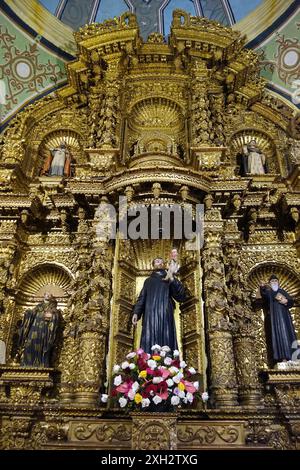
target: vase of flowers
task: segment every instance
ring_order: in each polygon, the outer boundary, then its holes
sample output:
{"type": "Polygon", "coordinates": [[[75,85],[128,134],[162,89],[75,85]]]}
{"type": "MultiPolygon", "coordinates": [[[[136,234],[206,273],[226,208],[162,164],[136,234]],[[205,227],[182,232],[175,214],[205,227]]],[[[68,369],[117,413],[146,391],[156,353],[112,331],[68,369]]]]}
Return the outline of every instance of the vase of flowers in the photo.
{"type": "MultiPolygon", "coordinates": [[[[171,351],[168,346],[153,345],[152,350],[152,354],[148,354],[141,348],[128,354],[125,361],[120,364],[113,367],[112,387],[110,397],[122,408],[127,408],[131,410],[152,411],[173,411],[178,407],[192,405],[197,399],[201,399],[201,395],[199,391],[199,375],[193,367],[189,367],[180,357],[178,350],[171,351]]],[[[109,395],[103,394],[101,398],[101,402],[106,402],[109,395]]]]}

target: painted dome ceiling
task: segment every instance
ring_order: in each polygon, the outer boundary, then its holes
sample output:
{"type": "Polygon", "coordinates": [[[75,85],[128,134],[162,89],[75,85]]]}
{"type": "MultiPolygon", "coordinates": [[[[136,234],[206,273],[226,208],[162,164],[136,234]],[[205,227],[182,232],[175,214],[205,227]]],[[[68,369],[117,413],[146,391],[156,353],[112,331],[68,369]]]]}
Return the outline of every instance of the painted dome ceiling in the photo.
{"type": "Polygon", "coordinates": [[[300,41],[299,37],[300,23],[300,7],[299,0],[235,0],[0,0],[0,132],[5,129],[11,119],[21,110],[34,101],[55,91],[67,83],[66,63],[75,60],[77,53],[77,48],[73,33],[84,24],[94,22],[102,22],[109,18],[119,16],[127,10],[136,14],[142,37],[146,40],[150,33],[156,31],[162,33],[166,39],[169,34],[173,9],[183,9],[192,16],[203,16],[230,26],[246,35],[248,47],[258,52],[261,58],[261,76],[267,80],[267,86],[273,94],[294,110],[295,116],[299,114],[300,100],[300,41]]]}
{"type": "Polygon", "coordinates": [[[40,0],[39,2],[64,23],[68,25],[73,29],[77,29],[84,24],[92,22],[102,22],[106,19],[118,16],[127,10],[133,12],[137,15],[142,35],[145,39],[152,32],[156,31],[166,35],[169,34],[172,15],[172,11],[178,8],[183,9],[194,16],[202,16],[216,20],[226,25],[231,25],[245,16],[257,7],[263,0],[250,0],[246,1],[238,0],[114,0],[113,2],[110,0],[40,0]]]}

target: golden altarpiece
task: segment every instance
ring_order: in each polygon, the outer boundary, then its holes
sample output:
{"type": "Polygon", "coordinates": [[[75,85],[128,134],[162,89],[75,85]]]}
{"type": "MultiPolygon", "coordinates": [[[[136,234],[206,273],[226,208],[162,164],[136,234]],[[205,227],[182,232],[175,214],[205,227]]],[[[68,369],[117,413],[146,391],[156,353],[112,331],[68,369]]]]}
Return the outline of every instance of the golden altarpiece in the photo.
{"type": "Polygon", "coordinates": [[[159,33],[151,34],[146,43],[141,39],[135,15],[129,13],[101,24],[92,24],[75,33],[79,58],[68,65],[68,84],[54,95],[44,98],[20,112],[3,135],[0,165],[0,211],[1,289],[0,336],[2,351],[0,380],[1,447],[5,449],[63,449],[67,448],[130,449],[273,448],[298,449],[300,440],[300,370],[271,368],[267,355],[267,338],[262,307],[254,297],[259,283],[275,272],[280,278],[282,285],[297,301],[292,312],[296,330],[300,333],[299,303],[300,298],[299,235],[299,123],[292,108],[266,90],[264,81],[259,75],[259,58],[253,51],[244,48],[245,38],[239,33],[203,18],[191,17],[183,11],[175,10],[168,44],[159,33]],[[181,264],[180,277],[192,295],[181,307],[178,319],[179,341],[184,359],[200,371],[212,400],[205,410],[201,406],[166,415],[130,414],[99,402],[99,392],[103,392],[113,364],[121,361],[134,346],[131,312],[143,278],[149,274],[152,258],[159,255],[166,256],[172,246],[179,248],[181,264]],[[120,238],[106,241],[96,235],[101,205],[108,202],[118,207],[120,196],[126,196],[130,208],[137,204],[205,204],[204,245],[200,250],[188,250],[181,240],[133,240],[120,238]],[[47,290],[54,294],[64,317],[51,369],[25,368],[19,365],[15,355],[18,326],[25,310],[35,305],[47,290]],[[50,149],[58,145],[64,139],[72,153],[71,177],[39,176],[50,149]],[[241,173],[239,158],[243,148],[254,138],[267,160],[268,171],[260,175],[241,173]]]}

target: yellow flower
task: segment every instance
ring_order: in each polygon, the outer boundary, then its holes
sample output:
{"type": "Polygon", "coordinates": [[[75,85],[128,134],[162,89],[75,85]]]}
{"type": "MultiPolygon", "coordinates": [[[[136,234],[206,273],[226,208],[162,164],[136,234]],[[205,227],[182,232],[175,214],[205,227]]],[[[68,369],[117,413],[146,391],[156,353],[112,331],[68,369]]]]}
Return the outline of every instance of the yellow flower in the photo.
{"type": "Polygon", "coordinates": [[[141,396],[138,392],[137,395],[136,393],[134,399],[137,404],[140,403],[141,403],[142,399],[142,394],[141,396]]]}
{"type": "Polygon", "coordinates": [[[142,370],[139,374],[139,377],[144,378],[148,377],[147,376],[147,371],[146,370],[142,370]]]}
{"type": "Polygon", "coordinates": [[[178,389],[181,391],[184,391],[185,390],[185,386],[181,381],[178,385],[178,389]]]}
{"type": "Polygon", "coordinates": [[[157,361],[161,359],[161,356],[157,355],[153,355],[152,358],[157,361]]]}

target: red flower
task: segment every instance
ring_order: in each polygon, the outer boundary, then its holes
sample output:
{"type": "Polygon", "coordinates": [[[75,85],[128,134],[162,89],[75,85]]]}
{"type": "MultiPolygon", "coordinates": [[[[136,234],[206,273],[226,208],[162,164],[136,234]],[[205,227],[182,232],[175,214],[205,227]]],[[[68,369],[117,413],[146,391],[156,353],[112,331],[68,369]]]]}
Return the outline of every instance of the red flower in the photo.
{"type": "Polygon", "coordinates": [[[138,368],[140,371],[148,369],[147,368],[147,364],[145,360],[141,358],[140,357],[137,361],[137,364],[138,368]]]}
{"type": "Polygon", "coordinates": [[[158,385],[158,389],[159,387],[160,392],[164,392],[167,391],[168,387],[167,383],[164,381],[160,382],[158,385]]]}
{"type": "Polygon", "coordinates": [[[155,377],[162,377],[163,375],[162,369],[156,369],[152,371],[152,375],[155,377]]]}
{"type": "Polygon", "coordinates": [[[180,368],[180,361],[177,359],[172,361],[172,366],[179,368],[180,368]]]}
{"type": "Polygon", "coordinates": [[[156,394],[158,389],[157,385],[151,384],[147,386],[146,385],[144,393],[148,393],[146,394],[150,395],[152,391],[155,395],[156,394]]]}

